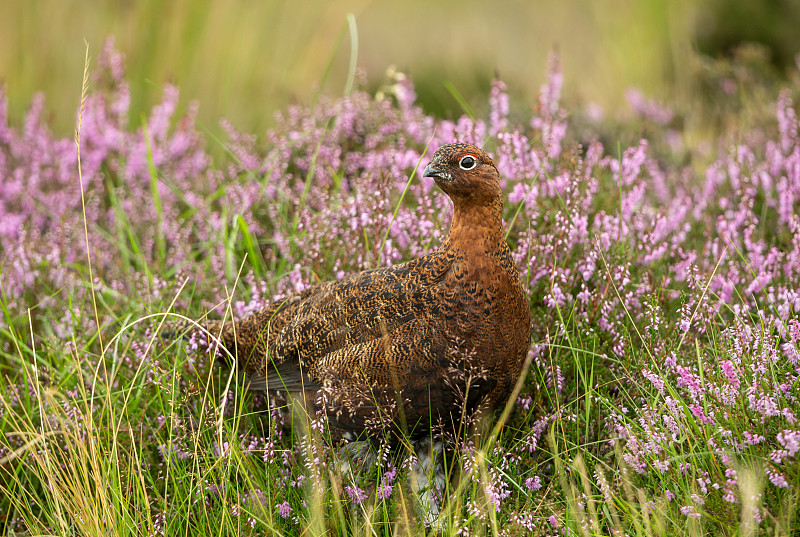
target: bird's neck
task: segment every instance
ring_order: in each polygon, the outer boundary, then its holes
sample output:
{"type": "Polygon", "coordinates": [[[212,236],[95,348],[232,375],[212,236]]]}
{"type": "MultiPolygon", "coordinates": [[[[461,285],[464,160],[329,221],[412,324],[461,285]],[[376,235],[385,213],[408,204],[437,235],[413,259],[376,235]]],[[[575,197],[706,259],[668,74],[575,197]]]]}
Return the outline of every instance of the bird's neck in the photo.
{"type": "Polygon", "coordinates": [[[506,247],[502,216],[502,199],[498,197],[489,203],[472,203],[468,201],[459,200],[454,203],[454,212],[449,233],[446,242],[446,247],[453,251],[459,251],[490,254],[506,247]]]}

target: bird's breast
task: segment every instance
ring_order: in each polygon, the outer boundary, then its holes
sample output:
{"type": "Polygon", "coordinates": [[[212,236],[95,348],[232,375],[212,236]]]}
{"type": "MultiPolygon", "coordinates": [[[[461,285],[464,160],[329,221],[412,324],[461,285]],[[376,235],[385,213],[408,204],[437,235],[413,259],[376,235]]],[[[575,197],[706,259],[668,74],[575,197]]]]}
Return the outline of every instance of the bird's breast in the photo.
{"type": "Polygon", "coordinates": [[[485,330],[502,317],[503,301],[509,298],[507,289],[516,284],[501,266],[488,257],[478,256],[470,260],[457,255],[446,275],[435,287],[435,293],[441,314],[448,323],[450,328],[461,337],[470,337],[476,332],[485,330]]]}

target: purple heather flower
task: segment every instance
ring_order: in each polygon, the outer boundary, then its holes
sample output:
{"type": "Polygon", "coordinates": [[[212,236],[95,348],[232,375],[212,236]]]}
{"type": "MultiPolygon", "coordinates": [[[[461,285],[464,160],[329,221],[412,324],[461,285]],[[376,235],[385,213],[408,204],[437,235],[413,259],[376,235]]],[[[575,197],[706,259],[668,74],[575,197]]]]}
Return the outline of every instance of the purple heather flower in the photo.
{"type": "Polygon", "coordinates": [[[764,469],[770,481],[775,487],[782,488],[788,488],[791,486],[783,473],[774,469],[769,465],[764,469]]]}
{"type": "MultiPolygon", "coordinates": [[[[455,140],[490,143],[502,180],[512,256],[533,303],[549,305],[535,324],[534,366],[545,370],[547,388],[560,395],[565,389],[565,363],[550,362],[546,351],[575,327],[604,343],[614,364],[627,363],[640,348],[630,336],[632,325],[641,329],[651,362],[629,373],[634,383],[643,380],[657,400],[607,417],[606,428],[635,472],[693,474],[689,466],[667,464],[691,417],[704,424],[702,439],[726,466],[735,452],[767,459],[771,486],[787,485],[799,450],[796,413],[800,356],[800,137],[791,88],[781,92],[776,103],[777,134],[763,128],[738,134],[735,142],[703,155],[704,171],[665,163],[685,160],[675,132],[663,128],[675,114],[636,90],[626,95],[637,117],[650,122],[646,138],[620,151],[588,137],[575,151],[561,99],[564,75],[554,54],[532,117],[513,117],[505,83],[493,81],[487,118],[438,121],[419,108],[411,79],[394,72],[388,92],[375,96],[356,90],[344,98],[321,97],[311,106],[293,105],[278,114],[277,126],[261,137],[237,131],[231,123],[222,121],[231,162],[215,163],[195,122],[197,104],[181,106],[179,89],[168,84],[143,123],[130,121],[131,89],[124,79],[123,57],[108,40],[98,60],[94,86],[85,103],[81,143],[83,183],[87,193],[86,221],[97,278],[87,287],[84,274],[85,246],[70,230],[83,228],[75,144],[49,131],[44,96],[35,96],[20,127],[9,125],[7,97],[0,88],[0,278],[7,312],[31,311],[33,325],[51,325],[56,345],[96,333],[93,316],[84,311],[91,289],[108,301],[134,300],[146,309],[161,306],[183,281],[197,287],[198,307],[224,316],[228,289],[234,289],[233,316],[242,317],[315,282],[420,256],[441,243],[451,212],[450,201],[427,180],[414,179],[389,228],[397,201],[429,140],[433,147],[455,140]],[[242,255],[242,222],[260,247],[266,274],[255,269],[234,285],[242,255]],[[700,344],[701,357],[691,347],[675,348],[664,335],[676,333],[700,344]],[[119,241],[136,243],[141,260],[120,255],[119,241]],[[155,166],[160,215],[154,205],[149,158],[155,166]],[[704,342],[724,323],[713,352],[704,342]],[[562,325],[556,307],[575,324],[562,325]]],[[[280,467],[288,487],[297,454],[282,450],[284,415],[272,408],[268,439],[239,438],[243,454],[263,448],[265,462],[280,467]]],[[[143,382],[156,386],[168,383],[156,348],[147,347],[148,335],[132,338],[119,358],[122,369],[140,367],[143,382]]],[[[494,454],[502,471],[536,448],[551,416],[538,421],[510,453],[494,454]]],[[[729,502],[735,501],[736,477],[701,476],[700,488],[729,502]]],[[[157,440],[161,461],[191,456],[183,438],[157,440]]],[[[487,493],[499,506],[508,488],[499,473],[487,485],[487,493]]],[[[194,375],[208,365],[209,354],[189,357],[185,372],[194,375]]],[[[80,421],[84,408],[69,402],[61,409],[72,422],[80,421]]],[[[389,469],[376,493],[387,498],[395,478],[389,469]]],[[[348,496],[360,504],[367,493],[351,486],[348,496]]],[[[325,464],[325,455],[305,446],[310,459],[325,464]]],[[[541,486],[537,476],[524,480],[529,491],[541,486]]],[[[533,400],[520,396],[516,406],[527,411],[533,400]]],[[[230,453],[230,445],[212,447],[220,457],[230,453]]],[[[186,350],[210,346],[196,337],[186,350]]],[[[180,296],[175,309],[186,310],[190,299],[180,296]]],[[[117,320],[108,315],[100,324],[114,327],[117,320]]],[[[168,418],[161,416],[153,424],[159,431],[168,418]]],[[[69,399],[81,393],[68,385],[69,399]]],[[[0,323],[14,322],[1,312],[0,323]]]]}
{"type": "Polygon", "coordinates": [[[758,434],[759,433],[754,434],[746,430],[742,432],[743,440],[744,444],[754,445],[758,444],[764,441],[766,439],[762,435],[758,434]]]}
{"type": "Polygon", "coordinates": [[[391,485],[384,483],[380,484],[377,489],[376,495],[378,499],[386,499],[390,498],[393,490],[391,485]]]}
{"type": "Polygon", "coordinates": [[[275,508],[277,509],[279,514],[282,518],[286,519],[290,517],[292,512],[293,512],[293,508],[289,504],[287,500],[279,504],[276,504],[275,508]]]}
{"type": "Polygon", "coordinates": [[[532,397],[529,395],[519,395],[515,404],[521,408],[521,409],[526,411],[529,410],[533,401],[532,397]]]}
{"type": "Polygon", "coordinates": [[[367,497],[367,493],[359,487],[355,486],[351,486],[347,485],[349,486],[345,486],[345,491],[348,496],[352,499],[355,505],[360,505],[367,497]]]}
{"type": "Polygon", "coordinates": [[[689,407],[694,415],[699,419],[700,423],[707,424],[714,424],[714,420],[707,416],[704,411],[703,408],[695,404],[690,404],[689,407]]]}
{"type": "Polygon", "coordinates": [[[788,456],[794,456],[800,449],[800,431],[785,430],[777,434],[776,440],[786,449],[788,456]]]}
{"type": "Polygon", "coordinates": [[[529,490],[534,491],[540,490],[542,486],[540,477],[537,475],[531,478],[526,478],[525,485],[529,490]]]}
{"type": "Polygon", "coordinates": [[[700,496],[696,494],[692,494],[691,497],[692,499],[696,504],[703,505],[705,504],[705,500],[700,496]]]}
{"type": "Polygon", "coordinates": [[[696,508],[692,505],[688,505],[680,507],[680,512],[684,515],[689,518],[700,518],[701,514],[694,509],[696,508]]]}
{"type": "Polygon", "coordinates": [[[659,105],[654,102],[647,99],[641,91],[635,88],[629,88],[625,94],[627,100],[632,109],[644,118],[652,121],[658,125],[666,125],[673,119],[673,112],[669,108],[659,105]]]}
{"type": "Polygon", "coordinates": [[[490,94],[490,133],[493,137],[506,128],[508,124],[509,104],[509,99],[506,90],[506,84],[499,80],[495,80],[492,84],[492,88],[490,94]]]}

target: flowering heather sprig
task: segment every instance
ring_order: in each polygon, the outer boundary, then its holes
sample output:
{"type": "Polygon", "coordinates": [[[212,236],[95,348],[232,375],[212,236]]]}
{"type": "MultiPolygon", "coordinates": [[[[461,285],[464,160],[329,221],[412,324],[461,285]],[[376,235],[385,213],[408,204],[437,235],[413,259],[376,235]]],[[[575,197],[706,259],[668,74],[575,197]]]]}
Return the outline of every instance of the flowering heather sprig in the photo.
{"type": "Polygon", "coordinates": [[[288,501],[285,501],[275,506],[275,507],[281,517],[285,519],[289,518],[293,512],[293,508],[290,506],[288,501]]]}
{"type": "Polygon", "coordinates": [[[360,505],[367,497],[367,493],[362,489],[357,486],[353,485],[354,486],[347,485],[344,489],[348,497],[352,499],[355,505],[360,505]]]}
{"type": "MultiPolygon", "coordinates": [[[[279,114],[279,126],[266,134],[264,145],[224,122],[235,161],[222,170],[213,167],[192,121],[194,109],[175,123],[178,91],[169,86],[142,128],[132,131],[126,115],[130,99],[121,57],[110,41],[99,61],[95,79],[106,91],[89,95],[84,119],[83,164],[89,195],[87,220],[104,291],[158,299],[166,295],[165,279],[134,284],[138,261],[118,255],[118,242],[132,237],[147,267],[188,277],[207,285],[209,305],[225,298],[217,281],[233,281],[238,266],[216,245],[229,242],[233,219],[242,219],[252,235],[271,240],[275,247],[261,250],[267,263],[288,259],[295,268],[272,289],[263,278],[249,277],[250,297],[235,304],[240,315],[328,274],[336,276],[422,254],[439,241],[450,208],[445,196],[434,193],[429,182],[413,182],[383,243],[392,208],[433,132],[432,146],[455,139],[481,143],[491,135],[512,212],[521,203],[523,218],[517,218],[510,237],[523,279],[531,285],[531,298],[543,297],[550,309],[573,310],[576,319],[598,326],[613,352],[623,354],[627,318],[643,319],[645,296],[655,291],[646,271],[657,264],[665,274],[660,283],[693,282],[686,273],[710,275],[721,257],[722,262],[704,297],[719,300],[699,304],[690,292],[682,311],[681,330],[700,329],[726,302],[741,313],[772,303],[782,319],[800,306],[796,283],[800,277],[800,240],[793,240],[788,250],[769,248],[752,234],[762,221],[756,198],[779,210],[775,235],[794,233],[799,197],[797,119],[786,91],[778,102],[779,143],[734,146],[711,165],[698,186],[686,181],[685,174],[662,169],[645,140],[616,156],[593,140],[582,153],[565,148],[567,115],[560,103],[562,76],[557,56],[552,57],[530,129],[510,118],[503,81],[493,83],[490,120],[435,121],[415,106],[412,82],[402,75],[380,99],[359,91],[340,99],[323,98],[313,107],[293,106],[279,114]],[[690,230],[705,230],[710,220],[720,232],[699,250],[690,230]],[[621,197],[609,204],[597,195],[609,177],[621,197]],[[666,180],[676,184],[670,200],[648,198],[648,190],[665,191],[666,180]],[[621,244],[637,252],[631,260],[609,255],[621,244]],[[746,291],[742,304],[732,292],[738,285],[746,291]],[[150,158],[159,174],[155,183],[151,178],[150,158]]],[[[74,147],[66,139],[54,139],[42,124],[43,100],[36,98],[20,133],[7,126],[7,102],[0,100],[0,168],[5,179],[0,197],[0,251],[10,262],[4,265],[2,283],[13,312],[34,300],[53,305],[70,294],[84,294],[83,273],[62,267],[82,264],[81,244],[66,231],[78,227],[74,147]]],[[[69,316],[53,328],[63,339],[77,330],[69,316]]]]}
{"type": "Polygon", "coordinates": [[[391,496],[393,489],[392,484],[394,481],[396,476],[397,470],[393,465],[387,472],[385,472],[378,487],[377,494],[378,499],[387,499],[391,496]]]}
{"type": "Polygon", "coordinates": [[[675,115],[671,109],[646,98],[644,94],[637,88],[629,88],[625,93],[626,100],[632,109],[644,119],[650,120],[659,125],[668,125],[675,115]]]}
{"type": "MultiPolygon", "coordinates": [[[[679,508],[688,517],[701,516],[696,507],[716,493],[727,503],[737,502],[736,458],[760,459],[773,489],[788,486],[798,473],[797,408],[800,399],[800,132],[790,89],[779,93],[774,124],[724,140],[711,162],[674,166],[685,154],[661,153],[658,135],[672,140],[673,111],[630,91],[627,100],[639,117],[655,125],[654,134],[622,148],[570,134],[570,115],[560,100],[564,77],[555,54],[530,117],[512,117],[506,85],[498,79],[491,86],[489,118],[439,120],[421,111],[411,79],[395,72],[390,86],[375,96],[357,90],[342,98],[321,97],[313,106],[291,106],[277,115],[277,126],[260,139],[223,121],[231,161],[215,165],[194,120],[198,105],[190,104],[182,116],[178,89],[170,85],[140,127],[129,120],[130,88],[124,77],[123,57],[109,41],[100,58],[83,116],[81,158],[88,205],[82,214],[75,147],[71,139],[56,137],[47,129],[44,97],[35,96],[21,128],[9,126],[7,95],[0,89],[0,284],[5,311],[0,322],[11,327],[24,321],[29,307],[38,345],[87,347],[95,331],[87,295],[92,288],[103,300],[100,323],[107,330],[118,321],[111,312],[163,310],[180,282],[189,281],[200,304],[179,296],[176,307],[223,311],[232,288],[234,315],[243,316],[282,296],[321,281],[419,256],[440,243],[450,218],[451,202],[428,181],[413,177],[401,204],[399,200],[426,147],[459,140],[487,146],[501,171],[511,249],[534,310],[532,353],[542,386],[527,387],[517,405],[525,411],[525,430],[515,445],[494,450],[482,491],[499,513],[515,501],[508,478],[538,454],[542,435],[552,420],[577,420],[573,406],[528,423],[539,409],[539,393],[570,400],[574,384],[570,365],[555,350],[574,333],[598,343],[598,361],[651,396],[623,401],[630,410],[604,416],[606,430],[632,470],[662,480],[691,478],[703,495],[679,508]],[[719,459],[719,475],[704,475],[696,462],[675,463],[688,438],[719,459]],[[85,216],[96,280],[87,282],[85,241],[77,234],[85,216]],[[245,275],[233,288],[246,254],[245,275]],[[637,363],[631,371],[618,364],[637,363]]],[[[263,460],[289,488],[303,485],[292,469],[303,459],[315,468],[328,464],[327,454],[308,444],[285,450],[284,415],[272,406],[269,437],[236,436],[244,454],[264,449],[263,460]]],[[[169,385],[171,372],[159,364],[148,335],[135,335],[115,359],[123,382],[137,370],[147,386],[169,385]]],[[[191,438],[182,429],[165,438],[156,419],[153,458],[158,465],[188,457],[191,438]]],[[[79,422],[86,411],[70,400],[45,410],[47,422],[79,422]]],[[[287,519],[297,509],[281,497],[260,503],[287,519]]],[[[377,497],[389,499],[395,478],[393,466],[378,479],[377,497]]],[[[369,496],[354,483],[344,490],[357,506],[369,496]]],[[[20,406],[20,392],[14,387],[0,412],[20,406]]],[[[207,356],[188,359],[185,373],[196,375],[207,356]]],[[[196,501],[219,497],[218,485],[208,483],[196,501]]],[[[222,440],[210,451],[227,458],[235,446],[222,440]]],[[[526,495],[542,487],[538,473],[524,481],[526,495]]],[[[520,527],[533,527],[529,512],[514,517],[520,527]]],[[[17,354],[4,336],[0,348],[8,356],[17,354]]],[[[463,444],[462,457],[475,456],[475,445],[463,444]]],[[[597,483],[604,496],[619,483],[597,483]]],[[[482,373],[463,370],[458,382],[482,373]]],[[[388,424],[374,422],[371,430],[382,431],[388,424]]],[[[15,436],[4,449],[22,445],[15,436]]],[[[385,401],[391,416],[396,398],[385,401]]],[[[79,393],[69,385],[69,400],[79,393]]],[[[563,528],[554,515],[550,525],[563,528]]]]}
{"type": "Polygon", "coordinates": [[[785,458],[794,457],[800,450],[800,431],[784,430],[777,435],[776,439],[783,449],[775,450],[770,454],[770,459],[777,464],[781,464],[785,458]]]}
{"type": "Polygon", "coordinates": [[[695,506],[691,505],[687,505],[680,508],[680,512],[688,518],[699,518],[703,515],[696,510],[695,506]]]}
{"type": "MultiPolygon", "coordinates": [[[[639,474],[652,473],[662,479],[684,479],[689,467],[670,468],[669,459],[685,453],[682,445],[688,437],[703,438],[722,464],[721,472],[712,476],[699,469],[693,470],[702,496],[694,502],[699,505],[707,495],[715,496],[728,503],[738,503],[736,463],[742,459],[760,461],[769,483],[776,488],[789,488],[789,476],[797,475],[798,463],[795,456],[800,449],[800,432],[785,427],[795,415],[791,411],[797,396],[797,371],[780,353],[775,327],[767,325],[758,330],[736,321],[722,333],[722,344],[716,348],[723,355],[704,355],[700,364],[680,366],[655,376],[651,372],[643,376],[652,383],[660,397],[639,409],[639,420],[635,425],[618,414],[608,421],[607,426],[624,440],[623,459],[639,474]],[[668,383],[671,387],[669,391],[663,389],[668,383]],[[691,371],[692,367],[703,375],[691,371]]],[[[686,506],[680,510],[688,517],[699,516],[693,506],[686,506]]]]}

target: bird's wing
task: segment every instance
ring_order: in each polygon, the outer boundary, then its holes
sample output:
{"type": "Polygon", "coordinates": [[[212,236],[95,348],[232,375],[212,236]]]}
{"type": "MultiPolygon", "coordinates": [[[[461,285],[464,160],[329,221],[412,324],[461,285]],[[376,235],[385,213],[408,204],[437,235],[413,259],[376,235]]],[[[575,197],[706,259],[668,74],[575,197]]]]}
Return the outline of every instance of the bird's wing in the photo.
{"type": "Polygon", "coordinates": [[[392,267],[363,272],[337,282],[331,282],[322,286],[285,315],[281,314],[280,327],[269,340],[270,359],[275,362],[290,361],[301,361],[305,367],[311,368],[323,358],[341,349],[346,349],[392,333],[404,325],[415,320],[431,320],[431,313],[436,301],[434,292],[424,279],[428,275],[405,264],[392,267]]]}
{"type": "Polygon", "coordinates": [[[432,357],[435,345],[414,338],[422,338],[422,328],[436,322],[432,315],[434,295],[417,274],[414,266],[397,266],[360,273],[336,282],[330,282],[316,286],[302,297],[290,299],[283,308],[270,313],[270,319],[260,313],[236,323],[239,334],[235,337],[241,364],[243,350],[254,350],[263,354],[258,358],[262,365],[254,371],[250,364],[245,364],[251,389],[272,389],[317,386],[330,376],[351,377],[360,369],[375,381],[388,383],[390,363],[394,368],[402,360],[387,357],[387,343],[407,360],[415,360],[416,355],[432,357]],[[259,340],[268,344],[251,345],[256,332],[259,340]]]}
{"type": "Polygon", "coordinates": [[[286,392],[295,392],[311,390],[314,391],[318,390],[323,386],[320,382],[311,379],[306,372],[299,367],[299,363],[283,362],[284,363],[272,364],[266,368],[265,374],[253,372],[245,374],[245,385],[247,389],[257,391],[265,391],[282,390],[286,392]]]}

